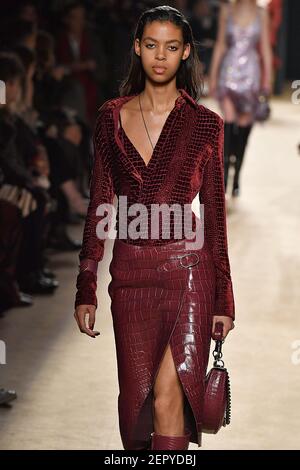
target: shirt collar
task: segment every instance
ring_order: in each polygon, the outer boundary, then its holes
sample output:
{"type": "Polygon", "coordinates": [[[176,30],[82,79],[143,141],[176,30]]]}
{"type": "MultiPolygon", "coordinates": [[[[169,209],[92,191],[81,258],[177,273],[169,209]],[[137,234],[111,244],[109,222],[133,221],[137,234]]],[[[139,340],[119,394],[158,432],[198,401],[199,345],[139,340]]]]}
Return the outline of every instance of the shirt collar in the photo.
{"type": "MultiPolygon", "coordinates": [[[[183,104],[187,103],[186,102],[190,103],[193,107],[197,108],[198,104],[194,99],[185,89],[181,88],[177,89],[179,90],[181,94],[175,101],[175,105],[177,108],[181,108],[183,104]]],[[[129,101],[133,97],[138,95],[138,93],[133,94],[121,96],[116,98],[111,101],[111,105],[115,108],[122,106],[125,102],[129,101]]]]}
{"type": "Polygon", "coordinates": [[[190,103],[190,104],[196,108],[198,107],[198,105],[196,101],[194,99],[185,89],[181,88],[179,88],[179,92],[180,91],[182,96],[178,98],[180,103],[186,101],[190,103]]]}
{"type": "MultiPolygon", "coordinates": [[[[139,172],[135,167],[131,159],[127,155],[119,136],[118,127],[118,119],[121,106],[126,102],[133,98],[137,93],[135,94],[127,95],[120,97],[118,97],[108,101],[109,106],[112,110],[113,125],[114,133],[114,138],[118,145],[121,151],[121,158],[129,172],[133,175],[132,176],[138,180],[141,185],[143,182],[142,176],[139,172]]],[[[184,109],[184,105],[188,103],[197,109],[198,106],[195,100],[183,89],[179,87],[179,91],[182,93],[175,99],[175,106],[178,112],[182,113],[184,109]]]]}

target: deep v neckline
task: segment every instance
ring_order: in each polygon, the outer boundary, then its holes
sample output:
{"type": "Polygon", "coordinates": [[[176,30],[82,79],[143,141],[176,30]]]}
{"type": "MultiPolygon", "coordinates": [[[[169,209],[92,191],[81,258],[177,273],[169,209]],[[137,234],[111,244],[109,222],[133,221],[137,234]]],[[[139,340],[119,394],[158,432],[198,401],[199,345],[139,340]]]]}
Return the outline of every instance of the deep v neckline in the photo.
{"type": "Polygon", "coordinates": [[[119,131],[122,132],[127,141],[135,152],[138,157],[141,161],[143,165],[145,170],[148,170],[151,165],[158,150],[164,135],[166,128],[177,107],[179,100],[183,98],[183,94],[180,88],[180,95],[176,99],[173,107],[169,113],[165,121],[160,133],[157,141],[154,147],[150,158],[147,164],[144,159],[125,131],[122,125],[120,113],[121,108],[119,111],[119,131]]]}

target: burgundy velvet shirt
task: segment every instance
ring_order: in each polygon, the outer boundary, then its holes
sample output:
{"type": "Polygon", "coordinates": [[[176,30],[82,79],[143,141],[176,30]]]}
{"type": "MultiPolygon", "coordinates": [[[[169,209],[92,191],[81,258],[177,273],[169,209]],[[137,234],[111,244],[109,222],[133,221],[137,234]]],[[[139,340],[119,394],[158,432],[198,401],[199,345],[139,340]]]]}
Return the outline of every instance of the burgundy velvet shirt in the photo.
{"type": "MultiPolygon", "coordinates": [[[[127,206],[136,203],[142,203],[150,210],[150,204],[191,204],[199,192],[200,203],[204,204],[204,244],[208,244],[213,257],[216,269],[216,296],[214,315],[223,315],[235,318],[235,308],[227,243],[223,158],[224,124],[222,118],[216,113],[195,101],[184,89],[180,89],[181,95],[176,99],[174,107],[169,114],[153,152],[150,162],[146,164],[120,125],[119,115],[121,106],[136,95],[129,95],[108,100],[99,109],[94,132],[94,163],[90,186],[90,201],[84,230],[82,247],[79,256],[79,273],[77,278],[75,307],[82,304],[97,305],[96,289],[97,285],[97,267],[104,254],[105,237],[99,238],[96,232],[96,226],[104,218],[96,214],[97,206],[105,203],[112,204],[115,196],[127,196],[127,206]]],[[[170,239],[163,239],[160,230],[158,239],[128,238],[123,241],[140,245],[170,243],[174,238],[175,221],[170,217],[170,239]]],[[[119,238],[119,220],[117,215],[116,231],[119,238]]]]}

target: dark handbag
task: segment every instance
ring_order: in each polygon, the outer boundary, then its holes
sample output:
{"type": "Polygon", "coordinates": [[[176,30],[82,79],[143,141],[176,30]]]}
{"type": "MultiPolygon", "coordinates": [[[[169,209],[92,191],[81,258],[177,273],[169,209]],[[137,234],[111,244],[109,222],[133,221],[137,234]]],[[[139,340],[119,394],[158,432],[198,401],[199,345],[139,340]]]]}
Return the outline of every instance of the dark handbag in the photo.
{"type": "Polygon", "coordinates": [[[213,366],[206,376],[205,383],[206,384],[204,402],[202,431],[211,434],[216,434],[223,425],[224,427],[230,423],[231,407],[231,402],[230,383],[228,371],[224,366],[224,361],[221,359],[223,355],[221,350],[223,341],[223,323],[217,321],[212,337],[216,342],[215,348],[213,352],[214,361],[213,366]]]}
{"type": "Polygon", "coordinates": [[[269,103],[269,93],[266,91],[262,89],[258,94],[257,96],[257,100],[255,112],[255,120],[261,122],[266,121],[270,116],[271,111],[269,103]]]}

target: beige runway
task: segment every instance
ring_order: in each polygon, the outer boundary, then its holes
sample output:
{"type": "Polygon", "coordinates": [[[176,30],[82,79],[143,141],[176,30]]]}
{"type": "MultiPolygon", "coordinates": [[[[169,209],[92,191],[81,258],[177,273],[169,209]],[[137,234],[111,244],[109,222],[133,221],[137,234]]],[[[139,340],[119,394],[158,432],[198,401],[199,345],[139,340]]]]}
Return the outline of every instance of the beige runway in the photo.
{"type": "MultiPolygon", "coordinates": [[[[264,125],[256,125],[250,137],[241,178],[241,196],[236,201],[228,199],[228,226],[229,248],[236,305],[236,325],[223,346],[225,363],[230,372],[232,387],[232,423],[215,435],[203,435],[203,447],[198,451],[212,449],[300,449],[300,408],[299,403],[300,375],[300,157],[297,153],[297,145],[300,140],[300,105],[293,105],[288,98],[272,100],[272,119],[264,125]]],[[[105,257],[98,270],[98,306],[96,327],[102,334],[94,340],[80,333],[73,317],[73,308],[78,259],[76,253],[60,253],[52,256],[51,266],[57,274],[61,286],[53,296],[36,297],[34,307],[10,310],[0,322],[0,340],[6,344],[6,364],[0,365],[0,387],[16,389],[18,397],[10,407],[0,407],[0,449],[122,449],[118,426],[117,405],[118,390],[116,357],[107,286],[110,279],[108,265],[111,258],[112,240],[107,240],[105,257]]],[[[82,227],[74,227],[71,232],[81,238],[82,227]]],[[[204,103],[218,112],[215,104],[208,100],[204,103]]],[[[196,445],[190,443],[190,449],[197,449],[196,445]]]]}

